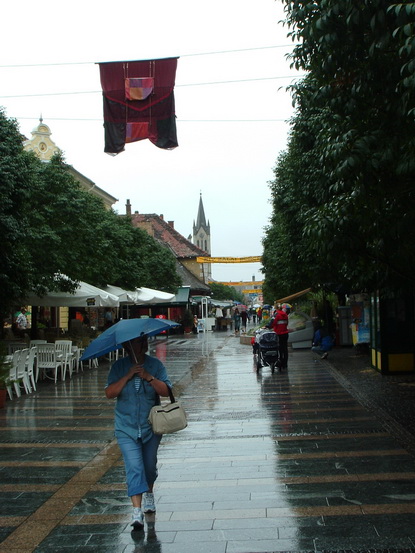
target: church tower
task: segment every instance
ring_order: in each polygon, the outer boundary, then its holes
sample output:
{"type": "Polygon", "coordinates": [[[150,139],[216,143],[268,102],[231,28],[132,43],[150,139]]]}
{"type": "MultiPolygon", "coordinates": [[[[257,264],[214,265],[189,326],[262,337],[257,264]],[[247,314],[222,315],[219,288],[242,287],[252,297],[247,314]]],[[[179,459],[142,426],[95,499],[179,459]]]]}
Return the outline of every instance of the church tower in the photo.
{"type": "MultiPolygon", "coordinates": [[[[202,193],[200,193],[199,207],[196,222],[196,224],[193,220],[193,243],[201,249],[205,251],[210,257],[211,253],[211,241],[210,224],[206,220],[202,198],[202,193]]],[[[211,264],[204,264],[206,273],[205,278],[205,282],[211,280],[211,264]]]]}
{"type": "Polygon", "coordinates": [[[32,130],[32,138],[23,142],[23,146],[26,151],[33,151],[42,161],[49,161],[55,153],[60,152],[60,149],[56,145],[51,138],[51,132],[49,127],[43,123],[43,119],[41,115],[38,125],[32,130]]]}

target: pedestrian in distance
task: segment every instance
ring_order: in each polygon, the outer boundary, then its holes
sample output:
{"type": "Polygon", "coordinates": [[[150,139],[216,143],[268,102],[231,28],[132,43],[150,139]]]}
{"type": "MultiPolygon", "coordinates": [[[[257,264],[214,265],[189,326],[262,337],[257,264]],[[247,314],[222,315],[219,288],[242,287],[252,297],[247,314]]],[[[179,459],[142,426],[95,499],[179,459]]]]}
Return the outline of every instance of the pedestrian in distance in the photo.
{"type": "Polygon", "coordinates": [[[241,315],[238,308],[236,308],[233,317],[235,330],[235,334],[239,334],[240,330],[241,322],[241,315]]]}
{"type": "Polygon", "coordinates": [[[105,307],[104,322],[104,329],[106,329],[112,326],[113,324],[113,314],[111,309],[107,307],[106,309],[105,307]]]}
{"type": "Polygon", "coordinates": [[[157,453],[162,435],[154,434],[148,419],[151,408],[160,403],[159,396],[169,396],[170,381],[165,368],[161,361],[146,354],[148,347],[147,337],[140,337],[122,344],[129,356],[118,359],[112,366],[109,373],[105,392],[108,399],[116,398],[115,415],[115,435],[123,456],[126,474],[127,486],[127,493],[131,500],[133,508],[131,527],[135,530],[142,530],[144,526],[144,513],[155,513],[156,510],[153,489],[158,474],[157,467],[157,453]]]}
{"type": "Polygon", "coordinates": [[[283,307],[281,305],[277,306],[275,317],[273,319],[271,324],[274,331],[278,336],[278,343],[279,359],[280,369],[287,369],[288,363],[288,336],[289,332],[288,325],[288,315],[283,307]]]}
{"type": "Polygon", "coordinates": [[[248,314],[246,310],[242,310],[240,314],[241,318],[242,331],[245,333],[246,333],[247,324],[248,318],[248,314]]]}
{"type": "Polygon", "coordinates": [[[313,338],[312,345],[312,351],[316,353],[321,355],[321,359],[327,359],[328,353],[333,347],[333,338],[325,328],[319,325],[316,330],[313,338]]]}
{"type": "Polygon", "coordinates": [[[260,324],[262,321],[262,308],[259,308],[257,312],[258,323],[260,324]]]}
{"type": "Polygon", "coordinates": [[[25,308],[26,307],[21,307],[21,310],[19,314],[16,319],[16,324],[18,332],[23,338],[24,334],[28,327],[28,322],[26,314],[27,312],[25,308]]]}

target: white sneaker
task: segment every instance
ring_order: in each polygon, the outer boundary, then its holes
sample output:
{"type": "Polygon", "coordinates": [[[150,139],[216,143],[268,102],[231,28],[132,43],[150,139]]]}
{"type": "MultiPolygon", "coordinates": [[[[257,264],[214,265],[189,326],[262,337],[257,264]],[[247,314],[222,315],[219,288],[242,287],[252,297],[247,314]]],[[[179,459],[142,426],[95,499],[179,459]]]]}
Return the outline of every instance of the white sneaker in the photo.
{"type": "Polygon", "coordinates": [[[133,508],[133,510],[131,526],[133,526],[134,530],[140,530],[144,528],[144,518],[143,513],[140,508],[133,508]]]}
{"type": "Polygon", "coordinates": [[[150,492],[147,492],[143,494],[143,512],[146,513],[152,513],[156,512],[155,500],[154,499],[154,494],[150,492]]]}

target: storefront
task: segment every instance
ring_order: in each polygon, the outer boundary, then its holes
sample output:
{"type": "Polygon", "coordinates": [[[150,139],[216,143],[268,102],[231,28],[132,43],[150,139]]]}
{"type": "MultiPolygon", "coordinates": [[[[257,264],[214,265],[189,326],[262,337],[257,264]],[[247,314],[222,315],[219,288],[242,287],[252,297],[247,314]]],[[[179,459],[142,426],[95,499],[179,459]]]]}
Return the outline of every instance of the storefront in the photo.
{"type": "Polygon", "coordinates": [[[413,372],[415,368],[415,352],[414,295],[409,295],[398,297],[382,297],[375,292],[371,297],[370,307],[370,322],[371,332],[370,337],[371,359],[372,366],[383,373],[396,373],[413,372]]]}

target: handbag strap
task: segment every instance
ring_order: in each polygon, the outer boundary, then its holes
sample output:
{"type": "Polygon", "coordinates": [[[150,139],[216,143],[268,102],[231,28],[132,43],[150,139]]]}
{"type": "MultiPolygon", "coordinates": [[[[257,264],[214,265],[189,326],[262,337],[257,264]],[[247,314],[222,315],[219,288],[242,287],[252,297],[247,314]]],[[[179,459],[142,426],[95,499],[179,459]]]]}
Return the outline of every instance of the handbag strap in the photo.
{"type": "MultiPolygon", "coordinates": [[[[169,396],[171,403],[175,403],[176,401],[172,391],[172,388],[166,384],[167,388],[168,388],[169,396]]],[[[161,402],[161,399],[159,394],[157,394],[158,400],[158,404],[162,403],[161,402]]]]}
{"type": "Polygon", "coordinates": [[[171,403],[175,403],[175,398],[173,394],[172,389],[167,385],[168,390],[169,392],[169,396],[171,403]]]}

